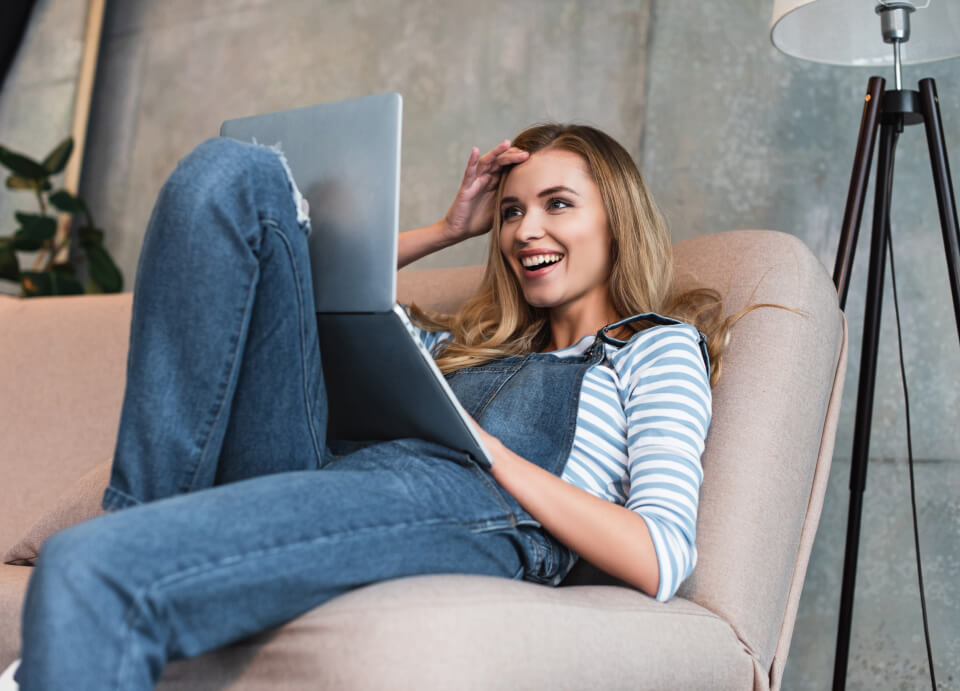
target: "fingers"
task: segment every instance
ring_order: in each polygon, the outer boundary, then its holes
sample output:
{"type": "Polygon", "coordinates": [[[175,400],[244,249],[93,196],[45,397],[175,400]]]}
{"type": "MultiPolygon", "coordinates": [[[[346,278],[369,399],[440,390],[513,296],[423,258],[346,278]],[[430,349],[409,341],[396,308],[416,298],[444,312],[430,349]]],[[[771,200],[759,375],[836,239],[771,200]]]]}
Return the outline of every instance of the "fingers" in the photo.
{"type": "Polygon", "coordinates": [[[499,178],[499,174],[502,168],[522,162],[529,157],[529,153],[512,145],[510,139],[506,139],[481,157],[478,147],[472,147],[461,185],[461,193],[469,193],[489,188],[499,178]]]}
{"type": "Polygon", "coordinates": [[[465,183],[473,177],[476,173],[476,169],[477,163],[480,157],[480,153],[479,148],[473,147],[466,166],[464,174],[463,181],[465,183]]]}
{"type": "Polygon", "coordinates": [[[511,144],[510,140],[505,140],[495,147],[480,158],[480,163],[488,165],[511,148],[511,144]]]}
{"type": "Polygon", "coordinates": [[[504,140],[502,143],[478,159],[477,164],[477,168],[478,174],[489,173],[493,173],[505,166],[519,163],[525,160],[529,157],[529,153],[521,149],[512,146],[510,140],[504,140]]]}
{"type": "Polygon", "coordinates": [[[497,157],[496,162],[500,167],[522,162],[529,158],[529,152],[515,147],[511,147],[497,157]]]}

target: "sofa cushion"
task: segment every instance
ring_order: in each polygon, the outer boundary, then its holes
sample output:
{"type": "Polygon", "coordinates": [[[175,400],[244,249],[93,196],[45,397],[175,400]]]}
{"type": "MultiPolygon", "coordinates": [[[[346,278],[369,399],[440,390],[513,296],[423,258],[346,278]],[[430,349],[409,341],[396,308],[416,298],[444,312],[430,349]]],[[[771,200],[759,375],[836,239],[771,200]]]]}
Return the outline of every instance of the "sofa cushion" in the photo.
{"type": "Polygon", "coordinates": [[[75,484],[62,494],[42,516],[33,524],[22,538],[5,553],[0,559],[4,564],[17,565],[33,565],[41,547],[48,537],[75,524],[105,513],[100,505],[104,490],[108,484],[112,460],[107,459],[83,475],[75,484]]]}
{"type": "Polygon", "coordinates": [[[755,679],[754,663],[728,624],[707,610],[678,598],[662,604],[636,591],[618,587],[552,588],[535,584],[483,576],[429,575],[388,581],[352,591],[296,619],[282,627],[191,660],[171,663],[157,690],[229,688],[233,691],[279,687],[291,691],[323,688],[376,690],[381,689],[565,689],[750,689],[755,679]]]}
{"type": "Polygon", "coordinates": [[[20,627],[22,604],[29,579],[33,569],[29,567],[19,566],[0,565],[0,671],[4,670],[15,660],[20,657],[20,627]]]}

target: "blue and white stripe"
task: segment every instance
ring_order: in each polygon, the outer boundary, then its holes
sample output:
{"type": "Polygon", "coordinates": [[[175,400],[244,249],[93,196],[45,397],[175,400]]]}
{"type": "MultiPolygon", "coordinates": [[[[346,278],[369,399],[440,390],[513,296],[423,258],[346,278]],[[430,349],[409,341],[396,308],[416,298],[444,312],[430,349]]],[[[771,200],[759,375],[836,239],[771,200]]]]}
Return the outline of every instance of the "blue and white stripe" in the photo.
{"type": "MultiPolygon", "coordinates": [[[[699,490],[702,479],[701,457],[711,415],[711,395],[708,372],[702,357],[697,329],[686,324],[653,327],[634,335],[622,349],[605,343],[606,359],[586,372],[582,388],[574,446],[562,478],[594,494],[627,507],[645,519],[657,554],[660,576],[657,600],[665,601],[672,597],[683,580],[692,572],[697,556],[695,541],[699,490]]],[[[595,340],[591,335],[571,347],[552,353],[560,357],[575,357],[584,353],[595,340]]]]}
{"type": "MultiPolygon", "coordinates": [[[[701,457],[711,417],[711,394],[708,371],[699,346],[699,332],[690,324],[657,326],[635,334],[623,348],[604,343],[606,358],[586,372],[581,389],[577,426],[571,454],[562,476],[564,480],[606,500],[625,506],[645,519],[656,551],[660,576],[657,600],[669,600],[696,564],[697,554],[695,542],[699,490],[702,479],[701,457]]],[[[591,334],[570,347],[551,353],[562,358],[581,356],[595,340],[591,334]]],[[[421,332],[421,340],[428,349],[449,336],[445,333],[421,332]]]]}

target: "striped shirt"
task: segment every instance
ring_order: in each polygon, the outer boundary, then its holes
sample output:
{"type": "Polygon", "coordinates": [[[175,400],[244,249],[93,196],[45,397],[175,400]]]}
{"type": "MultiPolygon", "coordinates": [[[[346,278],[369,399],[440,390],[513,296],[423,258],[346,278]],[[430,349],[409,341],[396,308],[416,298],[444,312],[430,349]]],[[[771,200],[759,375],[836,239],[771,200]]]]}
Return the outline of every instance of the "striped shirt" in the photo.
{"type": "MultiPolygon", "coordinates": [[[[692,571],[697,559],[695,536],[699,489],[702,479],[701,457],[711,416],[711,395],[708,372],[701,353],[698,331],[691,324],[656,326],[637,333],[621,348],[604,342],[606,358],[588,370],[582,382],[574,442],[562,478],[587,492],[630,509],[645,519],[657,554],[660,578],[656,600],[667,601],[692,571]]],[[[572,346],[550,353],[559,358],[572,358],[584,355],[596,338],[589,334],[572,346]]],[[[429,349],[450,337],[448,333],[429,332],[418,329],[422,343],[429,349]]]]}

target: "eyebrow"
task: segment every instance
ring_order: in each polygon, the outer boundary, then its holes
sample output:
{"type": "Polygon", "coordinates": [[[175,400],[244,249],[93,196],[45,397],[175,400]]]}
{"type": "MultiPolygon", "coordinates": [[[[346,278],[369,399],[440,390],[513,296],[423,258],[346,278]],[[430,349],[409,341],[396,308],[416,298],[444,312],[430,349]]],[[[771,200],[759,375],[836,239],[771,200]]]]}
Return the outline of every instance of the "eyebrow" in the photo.
{"type": "MultiPolygon", "coordinates": [[[[563,191],[564,192],[568,192],[578,197],[581,197],[576,191],[569,187],[561,185],[543,189],[536,197],[541,198],[563,191]]],[[[518,197],[511,196],[509,197],[504,197],[501,202],[501,205],[508,203],[514,203],[519,201],[518,197]]]]}

